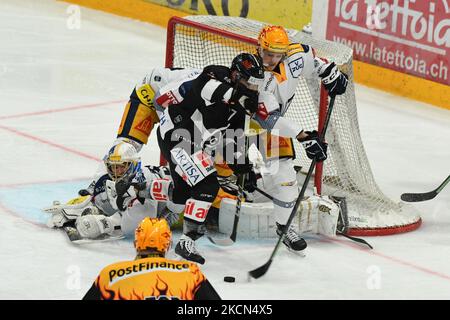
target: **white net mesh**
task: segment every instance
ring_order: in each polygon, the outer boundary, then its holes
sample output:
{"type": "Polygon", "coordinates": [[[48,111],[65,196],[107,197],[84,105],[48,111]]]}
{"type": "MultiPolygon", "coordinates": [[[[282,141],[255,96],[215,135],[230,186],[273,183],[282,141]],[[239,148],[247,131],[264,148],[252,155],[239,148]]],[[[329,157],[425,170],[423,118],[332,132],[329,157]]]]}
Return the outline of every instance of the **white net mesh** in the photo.
{"type": "MultiPolygon", "coordinates": [[[[419,214],[412,206],[392,201],[383,194],[375,182],[360,135],[353,81],[352,50],[344,45],[328,41],[314,39],[307,34],[293,30],[287,30],[292,42],[299,42],[310,45],[315,49],[318,56],[336,62],[349,76],[349,85],[345,94],[337,97],[326,136],[328,144],[328,159],[324,162],[323,173],[322,194],[342,196],[347,200],[350,234],[357,235],[381,235],[409,231],[418,227],[421,220],[419,214]]],[[[192,67],[201,68],[210,64],[218,64],[230,66],[232,60],[239,52],[255,52],[256,40],[263,23],[242,18],[211,16],[191,16],[184,18],[188,21],[194,21],[194,26],[184,22],[176,24],[173,34],[168,34],[168,38],[173,37],[173,47],[169,49],[173,55],[172,67],[192,67]],[[216,28],[223,31],[201,30],[195,23],[216,28]],[[226,31],[245,38],[239,39],[228,38],[226,31]]],[[[319,109],[320,81],[302,79],[296,91],[295,97],[285,116],[295,120],[305,129],[310,130],[317,128],[319,109]]],[[[296,163],[307,170],[310,163],[299,144],[296,144],[296,163]]]]}

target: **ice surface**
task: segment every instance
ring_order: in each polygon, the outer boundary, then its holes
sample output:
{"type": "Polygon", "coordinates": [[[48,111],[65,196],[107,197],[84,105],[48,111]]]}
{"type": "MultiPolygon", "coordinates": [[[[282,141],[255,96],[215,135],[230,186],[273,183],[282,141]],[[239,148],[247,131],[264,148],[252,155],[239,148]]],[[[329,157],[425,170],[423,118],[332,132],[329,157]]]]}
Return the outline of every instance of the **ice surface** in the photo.
{"type": "MultiPolygon", "coordinates": [[[[80,187],[87,185],[89,177],[96,171],[100,159],[114,139],[125,102],[135,83],[140,80],[151,67],[163,65],[165,50],[165,30],[156,26],[81,8],[81,29],[69,29],[67,25],[69,4],[52,1],[5,0],[0,2],[0,141],[1,145],[0,204],[0,299],[80,299],[91,285],[101,268],[116,261],[135,258],[131,240],[79,246],[70,245],[63,233],[44,227],[46,216],[39,210],[57,199],[63,201],[70,199],[80,187]]],[[[279,251],[267,275],[250,283],[245,282],[247,272],[267,261],[276,240],[240,240],[232,247],[216,247],[204,239],[198,243],[207,260],[202,269],[224,299],[450,299],[450,186],[433,200],[415,204],[422,211],[423,225],[419,230],[408,234],[365,239],[376,248],[371,251],[342,238],[309,237],[306,258],[296,257],[283,249],[279,251]],[[223,283],[224,275],[236,276],[236,283],[223,283]]],[[[398,202],[403,192],[423,192],[433,190],[449,174],[450,152],[450,112],[445,110],[357,85],[356,91],[362,137],[377,181],[384,192],[398,202]]],[[[157,164],[160,155],[153,135],[143,152],[144,162],[157,164]]]]}

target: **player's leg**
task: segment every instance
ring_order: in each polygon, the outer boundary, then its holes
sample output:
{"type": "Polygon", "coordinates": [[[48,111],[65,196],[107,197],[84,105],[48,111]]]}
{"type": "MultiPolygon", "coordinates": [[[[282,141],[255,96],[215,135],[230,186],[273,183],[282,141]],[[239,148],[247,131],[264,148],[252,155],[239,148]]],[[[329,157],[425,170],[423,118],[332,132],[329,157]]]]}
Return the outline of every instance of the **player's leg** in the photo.
{"type": "MultiPolygon", "coordinates": [[[[296,173],[293,167],[293,163],[291,158],[285,158],[281,159],[277,159],[269,160],[264,167],[261,168],[261,173],[265,191],[283,202],[293,204],[290,206],[280,206],[274,203],[274,214],[277,227],[277,234],[280,234],[285,227],[293,208],[299,193],[296,177],[296,173]]],[[[286,236],[283,242],[288,248],[297,251],[305,249],[307,245],[305,240],[296,232],[294,227],[290,225],[286,233],[286,236]]]]}
{"type": "Polygon", "coordinates": [[[196,249],[195,241],[204,235],[206,229],[205,222],[213,202],[216,198],[220,187],[218,183],[216,173],[210,175],[191,188],[191,198],[186,201],[184,212],[183,234],[174,251],[183,258],[202,264],[205,262],[204,257],[196,249]]]}

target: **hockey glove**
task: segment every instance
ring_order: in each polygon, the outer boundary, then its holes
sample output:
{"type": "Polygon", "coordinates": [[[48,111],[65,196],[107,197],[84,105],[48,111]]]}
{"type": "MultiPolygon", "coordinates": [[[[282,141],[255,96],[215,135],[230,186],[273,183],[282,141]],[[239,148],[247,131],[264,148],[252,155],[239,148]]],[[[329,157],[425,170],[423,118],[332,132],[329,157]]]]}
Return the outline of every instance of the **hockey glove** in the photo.
{"type": "Polygon", "coordinates": [[[257,177],[254,171],[253,170],[253,165],[248,163],[244,163],[246,164],[229,164],[229,167],[233,170],[234,174],[239,175],[246,175],[244,183],[244,189],[248,191],[249,192],[254,192],[256,187],[257,187],[257,177]]]}
{"type": "Polygon", "coordinates": [[[329,96],[333,96],[340,95],[345,93],[348,82],[348,76],[339,70],[333,61],[320,75],[322,79],[322,83],[323,83],[328,92],[329,96]]]}
{"type": "Polygon", "coordinates": [[[253,171],[253,165],[250,163],[247,163],[243,164],[228,164],[228,165],[233,171],[236,175],[240,175],[248,173],[253,171]]]}
{"type": "Polygon", "coordinates": [[[327,143],[321,141],[317,131],[315,130],[313,131],[307,131],[305,132],[308,136],[302,139],[299,139],[299,141],[303,146],[309,159],[315,159],[318,163],[327,159],[327,143]]]}
{"type": "Polygon", "coordinates": [[[246,110],[251,114],[255,113],[258,109],[258,92],[249,89],[240,83],[237,87],[236,94],[235,102],[237,102],[246,110]]]}
{"type": "Polygon", "coordinates": [[[135,187],[131,185],[128,181],[122,180],[120,180],[116,182],[115,187],[117,195],[116,202],[116,203],[118,210],[123,211],[127,208],[131,201],[137,198],[137,193],[135,187]]]}

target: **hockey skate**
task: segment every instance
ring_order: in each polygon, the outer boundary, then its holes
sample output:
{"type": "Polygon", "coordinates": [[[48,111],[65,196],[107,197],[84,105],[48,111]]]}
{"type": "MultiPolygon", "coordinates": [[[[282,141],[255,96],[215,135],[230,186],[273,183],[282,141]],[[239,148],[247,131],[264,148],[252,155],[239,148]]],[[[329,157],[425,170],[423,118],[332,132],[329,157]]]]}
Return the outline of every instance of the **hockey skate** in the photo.
{"type": "MultiPolygon", "coordinates": [[[[307,244],[305,240],[299,236],[292,226],[289,226],[289,227],[284,237],[283,242],[285,245],[290,251],[297,252],[297,253],[303,250],[307,247],[307,244]]],[[[277,227],[277,234],[279,237],[282,233],[283,228],[286,226],[276,223],[277,227]]]]}
{"type": "Polygon", "coordinates": [[[205,263],[205,259],[200,255],[195,246],[195,241],[190,238],[189,236],[183,235],[182,235],[178,243],[175,248],[175,253],[181,257],[187,260],[195,262],[200,264],[204,264],[205,263]]]}

